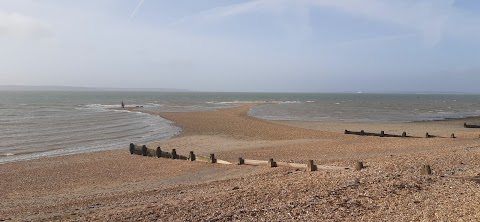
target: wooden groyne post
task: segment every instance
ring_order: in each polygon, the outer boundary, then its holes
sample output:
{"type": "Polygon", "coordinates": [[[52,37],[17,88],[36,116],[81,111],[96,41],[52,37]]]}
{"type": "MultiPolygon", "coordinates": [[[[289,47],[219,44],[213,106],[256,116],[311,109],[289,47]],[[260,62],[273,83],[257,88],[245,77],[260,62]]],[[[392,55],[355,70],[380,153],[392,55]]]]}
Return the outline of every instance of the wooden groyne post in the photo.
{"type": "Polygon", "coordinates": [[[190,151],[189,156],[189,160],[191,161],[195,161],[196,160],[196,156],[193,151],[190,151]]]}
{"type": "Polygon", "coordinates": [[[158,148],[157,146],[156,153],[157,158],[163,157],[162,156],[162,151],[160,145],[158,148]]]}
{"type": "Polygon", "coordinates": [[[272,159],[274,158],[270,158],[268,162],[269,166],[272,167],[277,167],[277,165],[275,161],[272,159]]]}
{"type": "Polygon", "coordinates": [[[245,163],[245,159],[244,159],[241,157],[239,157],[238,160],[238,165],[244,165],[245,163]]]}
{"type": "Polygon", "coordinates": [[[140,155],[145,156],[155,156],[155,150],[148,149],[146,146],[147,145],[139,146],[132,143],[130,143],[129,148],[129,152],[132,154],[140,155]]]}
{"type": "Polygon", "coordinates": [[[134,154],[135,152],[135,145],[132,143],[130,143],[129,148],[130,154],[134,154]]]}
{"type": "Polygon", "coordinates": [[[423,165],[421,170],[421,174],[424,175],[431,175],[432,173],[432,171],[430,165],[423,165]]]}
{"type": "Polygon", "coordinates": [[[318,170],[316,165],[314,165],[314,161],[312,160],[308,160],[307,165],[307,172],[317,171],[318,170]]]}
{"type": "Polygon", "coordinates": [[[178,156],[176,152],[176,149],[172,149],[171,156],[172,159],[178,159],[178,156]]]}
{"type": "Polygon", "coordinates": [[[363,169],[364,167],[363,162],[357,161],[355,165],[355,170],[357,170],[358,171],[363,169]]]}
{"type": "Polygon", "coordinates": [[[210,159],[212,164],[217,162],[217,161],[214,154],[210,154],[210,159]]]}

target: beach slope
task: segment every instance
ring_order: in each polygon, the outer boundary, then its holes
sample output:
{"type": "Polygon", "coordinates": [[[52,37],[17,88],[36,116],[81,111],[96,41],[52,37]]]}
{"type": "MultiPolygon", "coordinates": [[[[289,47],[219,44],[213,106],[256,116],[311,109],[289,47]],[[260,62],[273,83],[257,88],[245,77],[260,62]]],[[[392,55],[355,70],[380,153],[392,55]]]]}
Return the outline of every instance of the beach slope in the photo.
{"type": "Polygon", "coordinates": [[[460,221],[478,221],[480,217],[480,184],[473,180],[480,172],[480,141],[477,129],[465,130],[458,126],[457,139],[448,137],[457,127],[457,122],[406,123],[392,126],[364,123],[338,123],[344,128],[378,131],[382,127],[389,126],[388,131],[400,132],[406,127],[416,134],[416,138],[387,138],[344,135],[337,124],[316,122],[276,122],[261,120],[248,116],[248,111],[257,104],[242,104],[238,107],[207,112],[173,113],[151,113],[168,119],[181,128],[183,133],[169,140],[147,145],[153,147],[161,146],[166,151],[173,149],[182,154],[193,151],[199,155],[207,155],[214,153],[217,158],[235,163],[239,157],[250,159],[306,163],[309,159],[321,165],[354,167],[356,161],[362,161],[366,167],[360,171],[350,170],[322,170],[313,172],[285,167],[247,166],[214,164],[129,155],[127,145],[119,150],[55,157],[0,165],[0,220],[13,221],[198,221],[256,221],[260,220],[287,221],[413,221],[460,221]],[[427,164],[432,167],[433,175],[420,175],[420,168],[427,164]],[[435,130],[436,138],[421,138],[421,133],[430,129],[435,130]]]}

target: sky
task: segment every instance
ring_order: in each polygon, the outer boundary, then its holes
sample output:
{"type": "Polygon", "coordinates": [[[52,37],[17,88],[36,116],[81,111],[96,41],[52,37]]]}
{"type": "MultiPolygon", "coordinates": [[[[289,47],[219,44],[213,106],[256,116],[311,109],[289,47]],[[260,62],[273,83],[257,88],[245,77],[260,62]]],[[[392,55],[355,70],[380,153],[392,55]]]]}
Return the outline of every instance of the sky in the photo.
{"type": "Polygon", "coordinates": [[[20,0],[0,0],[0,85],[41,85],[134,88],[173,88],[200,91],[306,92],[464,92],[480,93],[480,1],[469,0],[241,0],[20,0]]]}

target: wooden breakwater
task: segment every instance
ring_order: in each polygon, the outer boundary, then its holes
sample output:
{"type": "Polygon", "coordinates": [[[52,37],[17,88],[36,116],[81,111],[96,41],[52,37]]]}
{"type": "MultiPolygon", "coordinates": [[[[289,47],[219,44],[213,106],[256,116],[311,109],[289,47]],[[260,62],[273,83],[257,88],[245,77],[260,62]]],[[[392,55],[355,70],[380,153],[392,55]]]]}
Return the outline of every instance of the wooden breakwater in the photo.
{"type": "MultiPolygon", "coordinates": [[[[215,163],[222,164],[231,164],[233,163],[223,160],[217,159],[214,153],[207,156],[196,155],[193,151],[190,151],[188,156],[181,155],[177,153],[176,149],[172,149],[172,152],[167,152],[158,147],[155,149],[151,149],[144,145],[136,145],[132,143],[129,146],[129,150],[130,154],[134,154],[148,157],[152,157],[173,159],[194,161],[205,162],[215,164],[215,163]]],[[[330,166],[324,165],[314,165],[313,160],[309,160],[306,164],[297,163],[281,162],[277,162],[272,159],[266,160],[262,160],[244,159],[240,157],[237,165],[269,166],[270,167],[288,167],[300,169],[306,169],[307,171],[328,170],[343,170],[352,169],[349,167],[330,166]]],[[[359,170],[363,168],[363,164],[361,168],[355,167],[355,169],[359,170]]]]}
{"type": "Polygon", "coordinates": [[[190,151],[188,157],[177,153],[176,149],[173,149],[169,152],[162,150],[160,146],[155,149],[148,148],[146,145],[136,145],[132,143],[129,146],[129,150],[130,154],[143,155],[141,156],[152,157],[184,160],[215,163],[226,164],[231,164],[230,162],[222,160],[217,159],[214,154],[210,154],[210,156],[203,156],[197,155],[192,151],[190,151]]]}
{"type": "MultiPolygon", "coordinates": [[[[315,165],[313,161],[314,160],[310,160],[305,164],[298,163],[280,162],[274,161],[273,157],[268,160],[261,160],[245,159],[241,157],[240,157],[237,164],[240,165],[266,166],[271,167],[287,167],[300,169],[304,169],[308,171],[327,170],[345,170],[352,169],[349,167],[332,166],[324,165],[315,165]]],[[[363,164],[362,167],[363,169],[363,164]]]]}
{"type": "MultiPolygon", "coordinates": [[[[308,160],[307,163],[296,163],[276,161],[272,158],[268,160],[245,159],[239,156],[238,160],[237,165],[263,166],[272,167],[286,167],[305,170],[309,172],[313,171],[324,170],[349,170],[353,169],[358,171],[364,169],[365,167],[363,162],[357,161],[353,167],[348,167],[325,165],[320,165],[314,164],[314,160],[308,160]]],[[[211,154],[207,156],[196,155],[193,151],[190,151],[188,156],[181,155],[177,153],[176,149],[172,149],[172,152],[167,152],[158,147],[155,149],[151,149],[144,145],[139,146],[131,143],[129,149],[130,154],[134,154],[143,156],[148,157],[152,157],[174,159],[181,160],[196,161],[209,163],[216,164],[227,164],[231,165],[232,163],[227,161],[221,160],[216,158],[215,154],[211,154]]],[[[421,174],[426,175],[431,175],[432,171],[429,165],[424,165],[420,171],[421,174]]]]}
{"type": "MultiPolygon", "coordinates": [[[[406,134],[408,133],[404,132],[400,135],[391,134],[387,134],[383,131],[382,131],[379,133],[365,132],[364,130],[358,131],[353,131],[345,130],[344,133],[345,134],[357,135],[362,136],[367,136],[386,137],[390,137],[409,138],[421,138],[408,135],[406,134]]],[[[424,138],[435,138],[439,137],[440,138],[444,138],[444,137],[433,135],[427,132],[426,131],[424,138]]],[[[457,138],[453,132],[450,136],[450,138],[457,138]]]]}
{"type": "Polygon", "coordinates": [[[151,149],[149,148],[145,145],[140,146],[138,145],[134,145],[132,142],[129,147],[130,154],[134,154],[151,157],[164,158],[176,159],[187,160],[189,159],[189,157],[177,154],[176,149],[172,149],[172,151],[170,152],[163,151],[159,146],[155,149],[151,149]]]}
{"type": "Polygon", "coordinates": [[[409,137],[406,132],[404,132],[400,135],[390,134],[385,133],[385,131],[381,131],[380,133],[367,132],[363,131],[365,130],[357,131],[344,130],[344,134],[348,134],[364,136],[369,136],[386,137],[400,137],[404,138],[409,137]]]}
{"type": "Polygon", "coordinates": [[[480,128],[480,125],[476,125],[464,123],[464,128],[480,128]]]}
{"type": "MultiPolygon", "coordinates": [[[[365,169],[364,163],[360,161],[356,161],[354,167],[348,167],[325,165],[316,165],[313,160],[308,160],[306,164],[302,163],[278,162],[271,158],[268,160],[263,160],[245,159],[241,157],[238,160],[237,165],[265,166],[270,167],[287,167],[291,168],[302,169],[308,172],[323,170],[354,170],[359,171],[365,169]]],[[[210,154],[210,156],[198,156],[191,150],[188,157],[178,154],[174,148],[171,152],[162,151],[160,147],[156,149],[149,149],[146,145],[138,146],[132,143],[129,147],[130,153],[148,157],[166,158],[173,159],[205,162],[215,164],[227,164],[232,165],[232,163],[227,161],[217,159],[214,154],[210,154]]],[[[436,175],[443,178],[460,179],[480,183],[480,174],[476,176],[464,176],[436,175]]],[[[422,175],[429,176],[433,176],[434,173],[430,165],[423,165],[418,172],[422,175]]]]}
{"type": "MultiPolygon", "coordinates": [[[[410,136],[405,132],[404,132],[400,135],[392,134],[388,134],[384,132],[386,131],[380,131],[380,133],[372,132],[367,132],[363,130],[358,131],[344,130],[344,134],[349,134],[353,135],[366,136],[386,137],[399,137],[403,138],[412,137],[414,136],[410,136]]],[[[480,125],[476,125],[464,123],[464,128],[480,128],[480,125]]],[[[425,138],[430,138],[439,137],[429,134],[428,132],[425,134],[425,138]]],[[[452,133],[450,137],[451,138],[456,138],[454,133],[452,133]]]]}

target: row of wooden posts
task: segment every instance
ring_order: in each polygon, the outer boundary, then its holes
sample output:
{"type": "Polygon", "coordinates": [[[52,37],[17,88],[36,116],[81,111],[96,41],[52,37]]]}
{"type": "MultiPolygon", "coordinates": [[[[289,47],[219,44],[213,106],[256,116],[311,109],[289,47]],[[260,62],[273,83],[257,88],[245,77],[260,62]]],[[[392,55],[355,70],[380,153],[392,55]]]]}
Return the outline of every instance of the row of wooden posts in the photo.
{"type": "MultiPolygon", "coordinates": [[[[189,151],[189,157],[177,154],[176,149],[172,149],[171,152],[162,151],[160,147],[157,147],[156,150],[150,149],[145,145],[141,146],[137,146],[131,143],[129,149],[130,153],[145,156],[161,158],[177,159],[184,160],[195,161],[199,161],[212,163],[233,164],[226,161],[216,159],[215,154],[210,154],[209,157],[195,155],[193,151],[189,151]]],[[[292,163],[282,162],[277,162],[272,158],[267,161],[246,159],[239,157],[237,165],[255,165],[253,166],[265,165],[271,167],[280,167],[278,166],[297,168],[302,168],[309,172],[313,171],[324,170],[340,170],[351,169],[348,167],[344,167],[321,165],[315,165],[313,160],[308,160],[307,164],[292,163]]],[[[420,171],[422,175],[431,175],[432,171],[430,165],[423,165],[420,171]]],[[[361,170],[365,168],[363,162],[357,161],[353,169],[357,170],[361,170]]]]}
{"type": "MultiPolygon", "coordinates": [[[[365,132],[364,130],[358,131],[352,131],[346,130],[345,129],[344,134],[350,134],[364,136],[369,136],[388,137],[400,137],[405,138],[410,137],[412,136],[408,136],[406,132],[403,132],[402,135],[389,134],[385,134],[384,130],[379,133],[377,133],[365,132]]],[[[431,135],[427,132],[425,135],[425,138],[432,138],[437,136],[431,135]]],[[[453,132],[450,137],[451,138],[456,138],[455,134],[453,132]]]]}
{"type": "MultiPolygon", "coordinates": [[[[215,156],[215,154],[210,154],[210,156],[201,156],[197,155],[192,151],[189,152],[189,156],[184,156],[177,153],[175,148],[170,152],[163,151],[160,146],[155,149],[149,149],[146,145],[140,146],[134,145],[132,142],[129,147],[130,154],[135,154],[145,156],[161,158],[178,159],[182,160],[197,161],[214,163],[229,164],[233,164],[223,160],[218,160],[215,156]]],[[[309,171],[316,171],[320,169],[331,170],[338,170],[351,169],[348,167],[329,166],[323,165],[315,165],[313,160],[309,160],[307,164],[292,163],[282,162],[275,162],[272,157],[269,161],[245,159],[239,156],[237,165],[256,165],[254,166],[264,165],[272,167],[278,167],[280,166],[298,168],[305,168],[309,171]]],[[[363,162],[357,162],[354,169],[359,170],[364,169],[363,162]]]]}
{"type": "Polygon", "coordinates": [[[480,128],[480,125],[475,125],[464,123],[464,128],[480,128]]]}
{"type": "Polygon", "coordinates": [[[379,132],[381,133],[377,133],[365,132],[364,130],[358,131],[352,131],[346,130],[345,129],[344,134],[349,134],[365,136],[371,136],[388,137],[403,137],[401,138],[409,137],[406,132],[403,132],[402,135],[387,134],[386,135],[384,131],[379,132]]]}
{"type": "Polygon", "coordinates": [[[146,145],[140,146],[134,145],[132,142],[129,147],[130,154],[134,154],[146,156],[161,158],[165,158],[176,159],[196,161],[196,157],[192,150],[189,156],[188,157],[181,155],[177,154],[176,149],[172,149],[172,151],[170,152],[163,151],[162,152],[161,147],[157,147],[156,150],[152,149],[149,149],[146,145]]]}
{"type": "MultiPolygon", "coordinates": [[[[344,134],[350,134],[364,136],[369,136],[388,137],[401,137],[403,138],[410,137],[412,136],[407,136],[407,134],[408,133],[404,132],[400,135],[391,134],[387,134],[383,131],[382,131],[379,133],[365,132],[364,130],[358,131],[354,131],[344,130],[344,134]]],[[[464,128],[480,128],[480,125],[476,125],[464,123],[464,128]]],[[[425,135],[425,138],[432,138],[437,136],[431,135],[427,132],[425,135]]],[[[451,138],[456,138],[454,133],[452,133],[450,137],[451,138]]]]}

